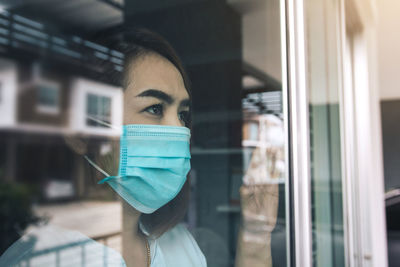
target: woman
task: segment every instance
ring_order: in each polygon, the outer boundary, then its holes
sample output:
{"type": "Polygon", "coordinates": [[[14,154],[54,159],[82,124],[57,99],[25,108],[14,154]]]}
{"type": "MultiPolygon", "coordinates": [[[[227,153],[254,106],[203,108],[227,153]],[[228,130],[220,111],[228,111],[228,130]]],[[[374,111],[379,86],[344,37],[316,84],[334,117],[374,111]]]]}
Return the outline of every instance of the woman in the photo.
{"type": "MultiPolygon", "coordinates": [[[[87,158],[90,164],[107,176],[99,184],[108,184],[123,198],[123,228],[122,233],[123,261],[112,250],[109,254],[108,266],[131,266],[140,267],[150,266],[154,267],[183,266],[206,266],[205,258],[191,234],[179,223],[185,214],[188,202],[189,184],[187,177],[190,167],[191,94],[188,79],[180,61],[173,49],[162,37],[147,30],[140,29],[127,33],[128,42],[119,49],[125,54],[125,66],[122,79],[122,84],[124,91],[123,127],[120,142],[119,167],[117,176],[110,176],[94,162],[87,158]]],[[[19,264],[28,258],[33,246],[28,244],[22,238],[0,257],[0,264],[13,265],[19,264]]],[[[64,238],[64,232],[68,234],[69,243],[77,239],[84,243],[83,236],[51,229],[52,233],[38,232],[48,237],[57,236],[58,240],[64,238]]],[[[98,243],[92,245],[90,250],[86,249],[86,254],[99,254],[104,248],[98,243]]],[[[91,267],[96,265],[86,261],[91,267]]],[[[96,260],[102,258],[95,256],[96,260]]],[[[99,266],[104,262],[99,261],[99,266]]]]}
{"type": "Polygon", "coordinates": [[[177,224],[183,217],[187,207],[189,184],[186,177],[190,167],[190,155],[189,148],[191,116],[191,94],[187,76],[178,57],[170,45],[160,36],[147,30],[141,29],[125,33],[128,43],[119,47],[125,56],[125,65],[122,81],[124,93],[123,131],[120,142],[120,162],[118,175],[105,178],[100,183],[107,182],[123,199],[123,257],[128,266],[206,266],[205,258],[190,233],[182,226],[177,224]]]}
{"type": "MultiPolygon", "coordinates": [[[[128,33],[129,43],[123,49],[125,56],[125,71],[123,77],[124,99],[124,110],[123,125],[160,125],[165,127],[155,129],[151,126],[145,130],[159,135],[161,131],[170,130],[179,136],[189,132],[186,127],[191,127],[191,95],[189,81],[180,61],[173,49],[163,38],[154,33],[143,29],[128,33]]],[[[186,163],[185,170],[172,170],[172,172],[179,173],[184,179],[177,183],[171,196],[167,196],[158,203],[157,209],[147,211],[138,203],[123,202],[123,256],[128,266],[155,266],[206,266],[205,258],[193,238],[186,229],[178,224],[183,217],[187,208],[189,185],[186,175],[190,168],[188,159],[182,159],[181,165],[186,163]],[[176,192],[181,186],[179,193],[175,196],[176,192]],[[184,182],[183,187],[180,182],[184,182]],[[173,196],[172,200],[168,201],[173,196]]],[[[149,177],[154,175],[155,182],[168,180],[166,176],[171,170],[162,173],[150,173],[149,177]]],[[[183,148],[179,142],[173,149],[176,156],[182,153],[188,154],[189,144],[188,141],[183,149],[188,151],[177,151],[183,148]]],[[[158,162],[151,162],[151,167],[158,168],[168,159],[162,158],[167,155],[163,154],[158,162]]],[[[148,145],[156,145],[160,140],[157,138],[143,144],[145,151],[148,145]]],[[[160,191],[154,193],[156,198],[160,198],[160,191]]],[[[139,151],[137,161],[143,160],[139,151]]],[[[136,200],[140,200],[144,196],[136,196],[136,200]]],[[[161,192],[167,190],[161,185],[161,192]]],[[[138,144],[134,142],[129,145],[134,146],[138,144]]],[[[174,142],[167,139],[167,144],[174,142]]],[[[159,157],[157,153],[150,156],[159,157]]],[[[148,176],[142,178],[148,181],[148,176]]],[[[161,146],[158,150],[163,153],[161,146]]],[[[146,195],[152,193],[146,191],[146,195]]],[[[111,185],[115,190],[116,186],[111,185]]],[[[166,145],[161,141],[161,145],[166,145]]],[[[131,195],[136,195],[133,191],[131,195]]]]}

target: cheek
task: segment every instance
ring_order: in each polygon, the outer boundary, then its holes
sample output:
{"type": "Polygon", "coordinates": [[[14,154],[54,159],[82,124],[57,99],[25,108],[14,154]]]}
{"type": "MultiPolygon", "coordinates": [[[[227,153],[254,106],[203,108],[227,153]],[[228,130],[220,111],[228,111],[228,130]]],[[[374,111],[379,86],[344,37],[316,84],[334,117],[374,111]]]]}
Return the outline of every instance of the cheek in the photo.
{"type": "Polygon", "coordinates": [[[147,117],[144,115],[143,114],[132,111],[125,111],[124,109],[123,119],[123,123],[124,125],[129,124],[153,124],[152,120],[147,117]]]}

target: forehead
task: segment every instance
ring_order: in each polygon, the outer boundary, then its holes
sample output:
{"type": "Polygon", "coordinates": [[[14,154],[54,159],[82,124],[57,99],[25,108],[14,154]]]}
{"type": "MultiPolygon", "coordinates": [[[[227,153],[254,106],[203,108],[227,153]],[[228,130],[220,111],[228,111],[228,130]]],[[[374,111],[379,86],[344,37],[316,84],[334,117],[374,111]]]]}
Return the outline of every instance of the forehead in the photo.
{"type": "Polygon", "coordinates": [[[148,89],[155,89],[160,90],[172,96],[173,98],[180,99],[188,98],[189,96],[185,88],[182,76],[178,70],[173,64],[163,57],[152,53],[140,57],[133,63],[127,73],[128,83],[125,93],[130,96],[134,95],[135,96],[148,89]]]}

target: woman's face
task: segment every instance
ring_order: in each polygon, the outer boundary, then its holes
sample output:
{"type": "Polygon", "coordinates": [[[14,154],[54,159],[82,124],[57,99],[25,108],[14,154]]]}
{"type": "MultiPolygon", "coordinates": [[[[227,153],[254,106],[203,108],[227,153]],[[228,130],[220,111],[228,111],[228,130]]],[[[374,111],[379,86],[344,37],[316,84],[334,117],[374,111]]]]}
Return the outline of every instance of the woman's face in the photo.
{"type": "Polygon", "coordinates": [[[185,88],[182,76],[174,65],[164,58],[156,54],[149,54],[136,59],[128,72],[128,82],[127,87],[124,92],[124,109],[123,124],[149,124],[160,125],[185,126],[185,121],[189,118],[190,106],[189,95],[185,88]]]}

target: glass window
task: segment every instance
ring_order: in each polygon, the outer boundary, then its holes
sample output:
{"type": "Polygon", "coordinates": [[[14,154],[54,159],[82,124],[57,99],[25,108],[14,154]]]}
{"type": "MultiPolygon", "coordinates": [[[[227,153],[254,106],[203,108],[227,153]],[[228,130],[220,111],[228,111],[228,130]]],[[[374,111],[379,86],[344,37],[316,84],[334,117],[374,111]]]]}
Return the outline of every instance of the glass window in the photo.
{"type": "Polygon", "coordinates": [[[340,95],[341,77],[339,73],[340,56],[338,47],[340,36],[338,16],[339,8],[339,1],[333,1],[307,0],[306,4],[308,20],[306,25],[309,38],[307,44],[308,57],[309,97],[310,149],[311,171],[311,202],[313,259],[313,266],[345,266],[344,239],[343,197],[341,155],[340,95]]]}
{"type": "Polygon", "coordinates": [[[111,124],[111,97],[102,96],[88,93],[87,96],[87,117],[86,122],[88,126],[101,127],[108,127],[107,125],[111,124]]]}
{"type": "MultiPolygon", "coordinates": [[[[28,54],[29,58],[42,57],[41,72],[49,77],[56,77],[65,90],[62,94],[47,87],[40,88],[38,102],[49,107],[61,103],[67,107],[57,119],[45,115],[37,120],[47,125],[34,124],[31,131],[17,131],[12,136],[0,128],[0,144],[6,147],[4,154],[5,175],[9,184],[0,190],[11,192],[2,203],[12,203],[15,198],[25,203],[35,202],[34,206],[22,205],[25,221],[9,221],[9,225],[22,224],[8,233],[1,252],[25,235],[27,253],[15,251],[14,265],[79,266],[119,266],[124,262],[129,266],[145,266],[150,262],[164,266],[254,267],[263,266],[283,267],[289,265],[290,253],[288,186],[286,115],[283,106],[281,49],[280,0],[258,1],[157,1],[95,1],[85,5],[73,2],[56,10],[48,9],[49,1],[40,1],[0,12],[0,21],[8,23],[13,32],[8,43],[0,45],[18,65],[18,87],[32,76],[20,53],[28,54]]],[[[31,92],[22,90],[17,102],[21,113],[30,115],[31,92]]]]}
{"type": "Polygon", "coordinates": [[[60,90],[58,86],[50,84],[44,83],[43,84],[39,84],[38,89],[38,96],[37,107],[40,112],[45,113],[58,113],[59,111],[59,98],[60,90]]]}

